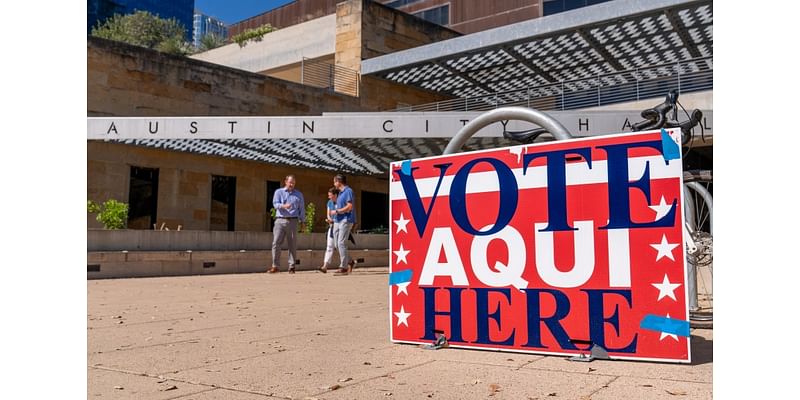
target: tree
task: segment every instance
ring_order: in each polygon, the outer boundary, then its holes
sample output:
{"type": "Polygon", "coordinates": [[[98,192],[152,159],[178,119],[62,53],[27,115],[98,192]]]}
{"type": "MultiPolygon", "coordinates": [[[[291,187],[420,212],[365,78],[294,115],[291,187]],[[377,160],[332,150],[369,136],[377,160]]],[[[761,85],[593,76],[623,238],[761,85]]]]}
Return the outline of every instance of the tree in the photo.
{"type": "Polygon", "coordinates": [[[199,43],[199,51],[207,51],[221,46],[225,44],[224,38],[223,38],[212,33],[213,34],[207,34],[201,37],[199,43]]]}
{"type": "Polygon", "coordinates": [[[92,36],[94,36],[158,50],[172,54],[185,55],[190,52],[189,44],[185,42],[185,28],[175,18],[165,19],[159,17],[146,11],[136,11],[135,13],[124,15],[116,14],[92,30],[92,36]]]}

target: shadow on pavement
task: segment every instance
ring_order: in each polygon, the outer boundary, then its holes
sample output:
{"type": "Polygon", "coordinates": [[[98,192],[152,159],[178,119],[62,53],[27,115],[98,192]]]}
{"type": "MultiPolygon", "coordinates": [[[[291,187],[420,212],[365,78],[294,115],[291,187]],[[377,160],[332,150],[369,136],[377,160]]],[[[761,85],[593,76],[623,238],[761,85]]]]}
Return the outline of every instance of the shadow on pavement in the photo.
{"type": "Polygon", "coordinates": [[[709,340],[700,336],[692,335],[691,338],[691,352],[692,360],[691,365],[700,365],[713,362],[713,340],[709,340]]]}

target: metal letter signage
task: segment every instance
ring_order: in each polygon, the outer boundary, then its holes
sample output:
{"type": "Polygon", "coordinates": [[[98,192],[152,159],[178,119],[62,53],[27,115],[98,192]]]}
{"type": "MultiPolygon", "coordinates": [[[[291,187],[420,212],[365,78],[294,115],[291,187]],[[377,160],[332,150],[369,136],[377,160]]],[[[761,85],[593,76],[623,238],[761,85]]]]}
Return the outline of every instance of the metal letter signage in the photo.
{"type": "Polygon", "coordinates": [[[585,354],[592,345],[602,346],[612,358],[690,363],[689,324],[683,230],[681,151],[673,132],[665,131],[623,134],[462,153],[391,163],[390,192],[390,321],[392,342],[431,344],[442,330],[451,346],[559,355],[585,354]]]}

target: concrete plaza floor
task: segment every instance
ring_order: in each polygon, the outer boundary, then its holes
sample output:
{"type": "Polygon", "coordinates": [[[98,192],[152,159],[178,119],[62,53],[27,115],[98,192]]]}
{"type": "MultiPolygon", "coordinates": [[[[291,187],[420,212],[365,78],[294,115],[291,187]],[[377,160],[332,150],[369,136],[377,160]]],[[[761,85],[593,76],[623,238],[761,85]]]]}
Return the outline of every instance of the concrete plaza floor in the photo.
{"type": "Polygon", "coordinates": [[[358,269],[353,275],[341,277],[313,272],[192,276],[88,281],[88,398],[126,399],[368,399],[462,399],[475,398],[512,399],[712,399],[712,329],[692,329],[692,365],[617,361],[571,362],[562,357],[458,349],[426,350],[413,345],[392,344],[389,340],[388,325],[387,268],[358,269]]]}

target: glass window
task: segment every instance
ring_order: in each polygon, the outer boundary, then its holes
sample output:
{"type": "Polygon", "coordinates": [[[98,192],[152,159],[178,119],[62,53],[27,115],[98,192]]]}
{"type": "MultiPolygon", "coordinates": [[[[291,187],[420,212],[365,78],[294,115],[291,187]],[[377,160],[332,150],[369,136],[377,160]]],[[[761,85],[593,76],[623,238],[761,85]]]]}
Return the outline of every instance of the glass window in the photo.
{"type": "Polygon", "coordinates": [[[445,5],[443,6],[426,10],[413,14],[413,15],[431,22],[441,25],[449,25],[449,5],[445,5]]]}
{"type": "Polygon", "coordinates": [[[423,0],[396,0],[385,4],[390,7],[397,8],[416,3],[423,0]]]}

